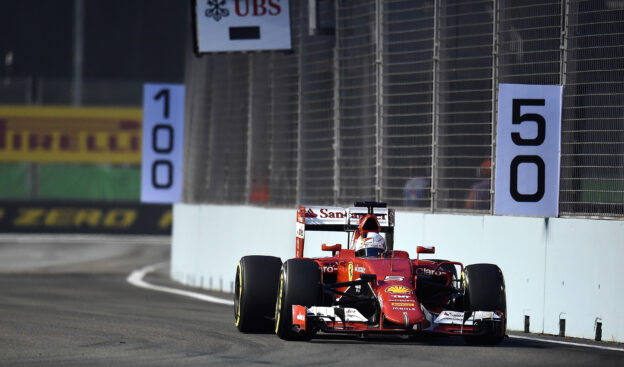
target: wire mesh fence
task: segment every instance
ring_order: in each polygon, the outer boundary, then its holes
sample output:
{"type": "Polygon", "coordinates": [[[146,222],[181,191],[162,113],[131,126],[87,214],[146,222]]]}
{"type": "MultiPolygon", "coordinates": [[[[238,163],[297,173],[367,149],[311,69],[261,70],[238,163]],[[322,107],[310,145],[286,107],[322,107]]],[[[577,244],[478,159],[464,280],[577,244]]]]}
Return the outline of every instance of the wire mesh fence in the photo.
{"type": "MultiPolygon", "coordinates": [[[[311,205],[322,205],[336,202],[336,167],[337,163],[335,133],[336,126],[337,106],[336,99],[339,94],[335,91],[336,81],[334,70],[335,48],[335,27],[316,34],[310,34],[307,28],[301,30],[301,69],[299,137],[298,194],[298,201],[303,204],[311,205]]],[[[317,8],[319,18],[329,20],[329,24],[335,24],[335,8],[327,6],[317,8]]],[[[308,7],[302,7],[303,19],[309,18],[308,7]]]]}
{"type": "Polygon", "coordinates": [[[349,203],[366,198],[374,198],[376,193],[378,133],[377,102],[376,26],[377,27],[375,1],[345,1],[338,7],[337,24],[337,57],[339,105],[338,112],[340,121],[337,141],[338,147],[338,202],[342,204],[349,203]]]}
{"type": "Polygon", "coordinates": [[[291,206],[302,204],[348,204],[356,200],[383,200],[395,207],[432,212],[463,212],[492,213],[493,204],[492,170],[498,83],[563,85],[560,212],[567,216],[623,217],[624,213],[624,56],[624,1],[541,0],[441,0],[421,1],[399,0],[319,0],[312,2],[291,2],[292,52],[217,54],[204,55],[187,62],[187,84],[192,105],[187,105],[190,142],[186,152],[185,201],[194,202],[291,206]]]}
{"type": "Polygon", "coordinates": [[[439,3],[437,38],[439,49],[437,73],[438,97],[438,112],[436,119],[437,136],[436,153],[437,169],[435,209],[446,210],[476,209],[490,210],[490,178],[488,161],[492,155],[492,107],[494,82],[493,77],[493,14],[493,1],[451,1],[439,3]],[[488,166],[480,170],[481,165],[488,166]]]}
{"type": "Polygon", "coordinates": [[[402,206],[427,210],[431,208],[431,191],[434,101],[434,7],[432,3],[401,0],[384,3],[383,34],[383,105],[382,196],[391,206],[402,206]]]}
{"type": "Polygon", "coordinates": [[[563,215],[587,215],[596,216],[609,215],[624,216],[624,1],[587,1],[569,0],[567,11],[566,78],[564,86],[562,142],[560,209],[563,215]]]}

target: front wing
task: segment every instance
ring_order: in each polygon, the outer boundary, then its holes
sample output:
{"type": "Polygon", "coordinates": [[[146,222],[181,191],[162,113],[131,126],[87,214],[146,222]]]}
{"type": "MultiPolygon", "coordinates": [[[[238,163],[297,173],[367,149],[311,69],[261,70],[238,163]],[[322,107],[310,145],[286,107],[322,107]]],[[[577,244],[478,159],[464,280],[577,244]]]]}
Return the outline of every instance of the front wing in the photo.
{"type": "Polygon", "coordinates": [[[293,305],[292,329],[298,332],[305,331],[315,331],[319,330],[330,333],[399,333],[426,332],[457,335],[477,335],[493,332],[498,335],[504,335],[505,315],[499,311],[476,311],[468,312],[444,310],[438,314],[430,312],[422,307],[426,319],[421,322],[413,325],[409,328],[381,323],[374,325],[355,308],[331,307],[324,307],[316,306],[308,307],[297,305],[293,305]]]}

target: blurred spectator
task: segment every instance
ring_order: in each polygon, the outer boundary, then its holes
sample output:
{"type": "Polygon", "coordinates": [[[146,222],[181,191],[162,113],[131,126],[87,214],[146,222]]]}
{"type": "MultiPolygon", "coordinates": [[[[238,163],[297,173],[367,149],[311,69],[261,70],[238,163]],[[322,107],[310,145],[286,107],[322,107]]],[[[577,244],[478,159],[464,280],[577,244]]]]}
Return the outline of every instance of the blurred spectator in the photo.
{"type": "Polygon", "coordinates": [[[482,180],[472,185],[468,198],[465,204],[465,209],[490,210],[490,199],[491,177],[491,167],[492,163],[490,159],[487,159],[482,162],[478,171],[478,176],[482,180]]]}
{"type": "Polygon", "coordinates": [[[427,196],[426,198],[426,193],[429,186],[428,184],[428,180],[424,178],[411,178],[405,183],[404,188],[404,206],[419,207],[429,207],[429,201],[427,196]]]}
{"type": "Polygon", "coordinates": [[[250,189],[249,200],[250,203],[263,204],[268,204],[270,196],[269,190],[265,177],[259,180],[254,177],[252,180],[250,189]]]}

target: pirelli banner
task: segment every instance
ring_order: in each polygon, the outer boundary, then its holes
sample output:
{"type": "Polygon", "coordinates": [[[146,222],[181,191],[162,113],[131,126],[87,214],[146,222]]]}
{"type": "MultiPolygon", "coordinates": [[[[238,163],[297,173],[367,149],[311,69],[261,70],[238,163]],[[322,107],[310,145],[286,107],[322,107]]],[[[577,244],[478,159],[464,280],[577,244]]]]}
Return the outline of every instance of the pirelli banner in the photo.
{"type": "Polygon", "coordinates": [[[0,106],[0,162],[25,162],[110,163],[141,164],[142,115],[142,108],[83,108],[61,107],[26,107],[0,106]]]}
{"type": "Polygon", "coordinates": [[[131,203],[115,203],[105,202],[101,203],[87,202],[14,202],[0,202],[0,233],[87,233],[171,235],[172,215],[171,205],[131,203]]]}

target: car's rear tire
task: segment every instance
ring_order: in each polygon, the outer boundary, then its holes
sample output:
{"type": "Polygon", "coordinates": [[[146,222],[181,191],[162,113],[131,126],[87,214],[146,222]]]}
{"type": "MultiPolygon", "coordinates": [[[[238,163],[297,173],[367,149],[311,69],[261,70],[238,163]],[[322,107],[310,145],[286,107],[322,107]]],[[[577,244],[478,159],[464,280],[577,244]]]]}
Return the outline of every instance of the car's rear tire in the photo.
{"type": "Polygon", "coordinates": [[[297,332],[292,329],[292,305],[299,305],[308,307],[319,304],[321,296],[320,271],[318,265],[315,261],[306,259],[290,259],[283,264],[280,277],[277,300],[275,306],[275,332],[281,339],[290,340],[309,340],[313,335],[313,331],[309,330],[297,332]]]}
{"type": "Polygon", "coordinates": [[[282,263],[280,258],[269,256],[244,256],[239,262],[237,268],[235,282],[234,308],[235,324],[239,331],[252,333],[267,332],[272,331],[275,300],[279,283],[279,276],[282,263]]]}
{"type": "Polygon", "coordinates": [[[500,268],[493,264],[473,264],[465,267],[464,272],[464,303],[465,311],[502,311],[505,319],[501,327],[495,327],[478,335],[465,335],[464,337],[467,343],[473,345],[494,345],[498,344],[503,340],[506,329],[506,299],[505,286],[503,274],[500,268]]]}

